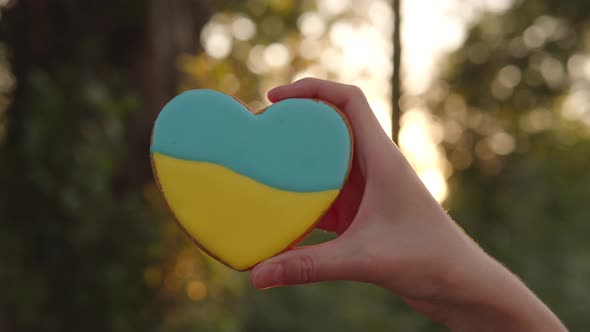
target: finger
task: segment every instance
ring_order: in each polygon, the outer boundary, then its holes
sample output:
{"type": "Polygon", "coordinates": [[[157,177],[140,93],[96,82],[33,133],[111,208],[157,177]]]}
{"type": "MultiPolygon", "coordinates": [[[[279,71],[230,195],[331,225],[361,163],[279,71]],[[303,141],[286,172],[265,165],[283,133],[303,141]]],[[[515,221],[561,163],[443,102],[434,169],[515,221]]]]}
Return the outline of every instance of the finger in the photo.
{"type": "Polygon", "coordinates": [[[289,84],[280,86],[270,90],[268,94],[269,99],[273,102],[289,98],[316,98],[327,101],[342,109],[346,108],[350,102],[360,98],[366,101],[363,93],[358,87],[351,85],[313,78],[304,78],[289,84]]]}
{"type": "Polygon", "coordinates": [[[268,92],[268,97],[270,101],[275,102],[289,98],[314,98],[322,100],[332,104],[343,111],[350,121],[354,123],[359,123],[376,125],[378,122],[374,116],[370,116],[370,107],[364,94],[358,87],[346,84],[312,78],[304,78],[291,84],[280,86],[273,89],[268,92]]]}
{"type": "Polygon", "coordinates": [[[270,288],[280,286],[297,285],[330,280],[361,280],[363,268],[358,267],[360,261],[351,252],[349,247],[347,251],[346,241],[342,241],[338,239],[323,244],[312,246],[298,248],[284,253],[260,264],[253,269],[250,276],[250,281],[255,288],[262,289],[270,288]]]}
{"type": "Polygon", "coordinates": [[[312,98],[325,101],[335,106],[343,112],[349,120],[353,130],[356,142],[363,150],[368,149],[375,144],[376,141],[383,138],[382,135],[386,135],[372,111],[368,102],[362,91],[356,86],[350,85],[312,78],[305,78],[290,84],[277,87],[268,92],[268,97],[270,101],[275,102],[285,99],[292,98],[312,98]]]}
{"type": "Polygon", "coordinates": [[[372,172],[372,177],[365,171],[370,167],[374,171],[378,170],[382,175],[396,171],[405,175],[415,173],[397,147],[386,134],[370,107],[366,98],[362,91],[356,86],[312,78],[305,78],[290,84],[277,87],[268,92],[269,99],[274,102],[289,98],[314,98],[325,101],[339,108],[346,116],[350,122],[354,134],[355,146],[355,153],[359,158],[359,165],[365,176],[376,178],[375,181],[380,181],[381,177],[372,172]]]}

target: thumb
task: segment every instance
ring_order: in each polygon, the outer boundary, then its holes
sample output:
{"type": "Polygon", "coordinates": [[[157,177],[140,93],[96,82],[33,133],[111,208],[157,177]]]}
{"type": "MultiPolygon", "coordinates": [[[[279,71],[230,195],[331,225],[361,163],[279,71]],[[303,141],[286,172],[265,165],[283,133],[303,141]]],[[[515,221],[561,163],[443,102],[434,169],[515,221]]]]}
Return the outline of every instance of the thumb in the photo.
{"type": "Polygon", "coordinates": [[[255,288],[262,289],[270,288],[279,286],[296,285],[331,280],[356,280],[360,277],[355,275],[359,269],[355,267],[354,258],[346,253],[351,252],[350,248],[343,246],[341,239],[338,239],[318,245],[297,248],[274,257],[256,266],[252,271],[250,277],[250,281],[255,288]]]}

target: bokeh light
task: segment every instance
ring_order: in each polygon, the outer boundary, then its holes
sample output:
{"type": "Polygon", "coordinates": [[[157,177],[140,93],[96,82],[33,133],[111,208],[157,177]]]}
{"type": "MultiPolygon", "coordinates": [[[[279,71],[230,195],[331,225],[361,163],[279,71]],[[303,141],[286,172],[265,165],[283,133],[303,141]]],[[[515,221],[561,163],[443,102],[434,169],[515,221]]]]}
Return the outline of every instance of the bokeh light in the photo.
{"type": "Polygon", "coordinates": [[[245,41],[253,38],[256,32],[256,26],[252,20],[248,17],[243,15],[237,15],[233,20],[231,27],[232,33],[235,38],[239,40],[245,41]]]}
{"type": "MultiPolygon", "coordinates": [[[[150,130],[161,107],[178,91],[195,88],[216,89],[236,96],[255,110],[268,106],[267,91],[275,86],[309,76],[357,85],[366,93],[371,107],[386,133],[391,136],[394,14],[391,0],[354,0],[138,1],[77,5],[72,1],[0,0],[2,30],[0,44],[0,181],[4,189],[0,205],[0,246],[8,255],[2,255],[0,331],[69,331],[85,325],[91,331],[332,331],[439,331],[438,327],[413,313],[389,292],[357,283],[324,283],[259,292],[248,286],[248,273],[235,272],[196,248],[176,225],[153,178],[148,159],[150,130]]],[[[583,330],[590,304],[588,241],[590,212],[586,208],[590,190],[590,10],[583,0],[403,0],[402,9],[401,131],[398,145],[430,192],[473,239],[518,275],[574,329],[583,330]]],[[[322,243],[337,236],[314,230],[300,245],[322,243]]]]}
{"type": "MultiPolygon", "coordinates": [[[[259,100],[247,101],[253,106],[262,107],[268,103],[265,97],[266,90],[277,84],[282,84],[308,76],[334,80],[359,86],[366,94],[375,113],[386,132],[391,136],[391,102],[390,97],[392,68],[391,61],[393,50],[391,36],[393,25],[393,15],[390,3],[384,0],[319,0],[316,7],[302,12],[296,22],[300,37],[299,41],[289,38],[266,44],[254,44],[243,50],[248,54],[244,59],[250,72],[260,76],[259,100]],[[298,58],[303,60],[295,67],[291,66],[298,58]]],[[[502,11],[508,9],[512,1],[467,1],[449,0],[433,2],[424,0],[403,2],[403,72],[404,92],[409,99],[418,100],[435,79],[439,59],[462,44],[467,28],[485,11],[502,11]]],[[[407,114],[403,117],[400,146],[419,175],[436,199],[442,202],[447,196],[446,180],[453,170],[438,146],[444,135],[433,135],[433,128],[441,128],[432,117],[416,115],[429,113],[427,106],[418,102],[408,107],[418,107],[420,111],[406,109],[407,114]]],[[[236,42],[252,40],[258,33],[274,37],[285,28],[283,23],[272,15],[256,23],[245,13],[237,13],[231,19],[226,15],[215,15],[202,31],[202,41],[208,55],[214,59],[222,59],[231,55],[240,59],[236,42]]],[[[497,78],[490,87],[491,94],[500,99],[511,98],[515,88],[523,79],[523,74],[517,66],[507,66],[498,72],[497,78]]],[[[523,37],[520,48],[539,47],[557,28],[556,21],[550,18],[540,19],[523,37]]],[[[541,78],[557,86],[563,79],[563,66],[547,57],[539,63],[538,71],[541,78]]],[[[502,154],[512,150],[507,136],[499,135],[489,141],[502,154]]],[[[474,62],[483,63],[489,56],[486,43],[469,52],[474,62]]],[[[238,92],[244,85],[226,74],[223,79],[229,93],[238,92]]],[[[272,1],[268,5],[277,10],[286,10],[272,1]]],[[[261,2],[251,2],[260,11],[261,2]]]]}

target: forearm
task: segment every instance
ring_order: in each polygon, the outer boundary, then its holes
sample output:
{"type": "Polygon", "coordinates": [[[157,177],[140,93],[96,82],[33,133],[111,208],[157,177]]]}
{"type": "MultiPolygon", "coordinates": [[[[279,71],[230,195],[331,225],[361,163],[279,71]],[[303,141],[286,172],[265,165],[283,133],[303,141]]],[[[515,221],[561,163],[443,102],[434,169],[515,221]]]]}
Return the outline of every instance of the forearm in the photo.
{"type": "Polygon", "coordinates": [[[486,259],[491,266],[480,272],[487,274],[478,276],[478,280],[469,287],[466,287],[464,295],[467,300],[449,308],[446,325],[453,331],[458,332],[482,331],[523,332],[531,331],[538,332],[556,332],[567,331],[566,327],[559,320],[519,279],[498,263],[487,257],[486,259]]]}

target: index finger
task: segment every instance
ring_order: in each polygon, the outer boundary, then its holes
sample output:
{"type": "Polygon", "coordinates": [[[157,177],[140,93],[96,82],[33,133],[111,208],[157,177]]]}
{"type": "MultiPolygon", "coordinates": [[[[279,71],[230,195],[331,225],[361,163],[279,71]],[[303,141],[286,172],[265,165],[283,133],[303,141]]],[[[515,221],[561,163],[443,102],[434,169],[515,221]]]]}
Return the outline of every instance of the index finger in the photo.
{"type": "Polygon", "coordinates": [[[375,143],[375,137],[381,137],[380,133],[385,134],[373,112],[363,92],[357,86],[312,78],[304,78],[291,84],[280,86],[273,89],[268,92],[268,97],[271,102],[276,102],[284,99],[293,98],[311,98],[325,101],[339,108],[346,116],[351,124],[356,143],[363,148],[375,143]]]}

